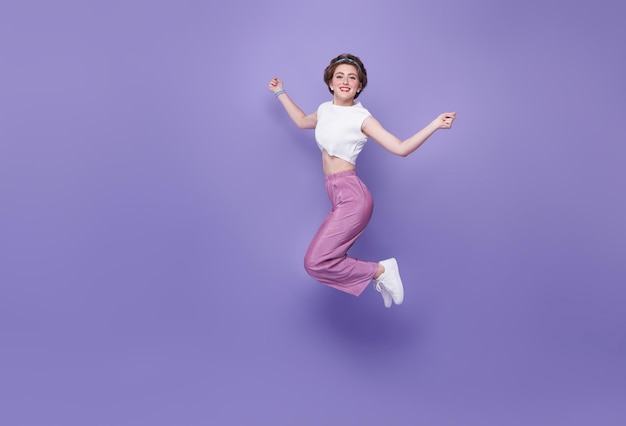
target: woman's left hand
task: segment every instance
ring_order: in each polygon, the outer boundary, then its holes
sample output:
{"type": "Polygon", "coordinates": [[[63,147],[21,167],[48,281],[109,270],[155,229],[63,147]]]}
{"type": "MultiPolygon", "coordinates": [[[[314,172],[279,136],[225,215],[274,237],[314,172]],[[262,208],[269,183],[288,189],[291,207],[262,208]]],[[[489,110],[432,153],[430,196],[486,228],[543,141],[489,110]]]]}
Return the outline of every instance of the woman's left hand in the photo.
{"type": "Polygon", "coordinates": [[[441,114],[434,120],[433,119],[433,124],[435,124],[437,129],[450,129],[454,120],[455,120],[456,116],[456,112],[449,112],[441,114]]]}

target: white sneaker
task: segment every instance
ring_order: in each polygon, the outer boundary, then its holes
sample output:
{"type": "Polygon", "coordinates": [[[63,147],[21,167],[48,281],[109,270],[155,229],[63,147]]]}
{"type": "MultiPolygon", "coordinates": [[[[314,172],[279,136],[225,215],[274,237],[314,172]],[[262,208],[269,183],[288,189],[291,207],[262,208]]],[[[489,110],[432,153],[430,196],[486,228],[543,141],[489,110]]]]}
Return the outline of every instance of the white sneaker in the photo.
{"type": "Polygon", "coordinates": [[[399,269],[395,258],[391,258],[380,262],[385,267],[385,272],[375,281],[377,290],[381,287],[380,291],[382,294],[386,307],[388,302],[385,298],[385,292],[390,296],[393,302],[398,305],[403,302],[404,292],[402,283],[399,272],[399,269]]]}
{"type": "Polygon", "coordinates": [[[375,280],[374,285],[375,283],[375,289],[379,292],[381,293],[384,303],[385,308],[390,308],[392,304],[392,297],[389,293],[381,284],[378,280],[375,280]]]}

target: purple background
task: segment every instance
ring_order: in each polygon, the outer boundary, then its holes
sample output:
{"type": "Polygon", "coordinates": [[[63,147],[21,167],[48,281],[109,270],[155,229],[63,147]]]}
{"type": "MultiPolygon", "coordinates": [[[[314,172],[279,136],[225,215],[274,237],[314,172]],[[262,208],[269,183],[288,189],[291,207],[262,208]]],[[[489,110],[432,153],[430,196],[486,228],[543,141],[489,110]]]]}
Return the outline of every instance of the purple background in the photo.
{"type": "Polygon", "coordinates": [[[318,2],[270,1],[221,2],[136,0],[132,1],[13,1],[0,4],[0,257],[0,424],[13,425],[376,425],[622,425],[626,423],[626,261],[626,198],[624,7],[620,1],[426,1],[318,2]],[[315,283],[302,268],[303,253],[329,206],[323,186],[320,157],[311,131],[298,131],[266,88],[270,77],[280,76],[293,99],[309,113],[329,97],[320,76],[329,59],[344,51],[356,54],[364,60],[371,81],[360,100],[392,133],[406,138],[443,111],[459,112],[453,130],[439,132],[410,158],[395,157],[370,141],[359,159],[359,173],[375,197],[374,217],[352,254],[374,260],[397,256],[406,286],[405,304],[387,311],[373,288],[357,299],[315,283]]]}

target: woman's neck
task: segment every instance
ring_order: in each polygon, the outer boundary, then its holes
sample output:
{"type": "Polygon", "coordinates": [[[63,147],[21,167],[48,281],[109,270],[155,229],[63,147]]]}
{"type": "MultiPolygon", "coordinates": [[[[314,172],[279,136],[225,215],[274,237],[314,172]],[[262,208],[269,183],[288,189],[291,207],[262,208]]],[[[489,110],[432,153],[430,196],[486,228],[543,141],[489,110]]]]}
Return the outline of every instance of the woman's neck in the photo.
{"type": "Polygon", "coordinates": [[[333,104],[339,106],[353,106],[357,103],[353,100],[355,99],[342,100],[335,98],[333,98],[333,104]]]}

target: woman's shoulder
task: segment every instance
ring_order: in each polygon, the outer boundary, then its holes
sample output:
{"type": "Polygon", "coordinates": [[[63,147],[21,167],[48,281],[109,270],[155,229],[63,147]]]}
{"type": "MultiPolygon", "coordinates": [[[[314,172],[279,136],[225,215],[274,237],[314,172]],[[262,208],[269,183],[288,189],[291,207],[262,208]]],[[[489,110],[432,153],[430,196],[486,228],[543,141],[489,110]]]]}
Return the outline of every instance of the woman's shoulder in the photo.
{"type": "Polygon", "coordinates": [[[372,115],[369,110],[362,106],[361,102],[357,102],[354,106],[355,108],[361,116],[362,115],[367,116],[372,115]]]}
{"type": "Polygon", "coordinates": [[[332,114],[333,109],[332,108],[333,104],[332,101],[327,101],[322,103],[318,106],[317,111],[318,116],[323,116],[328,114],[332,114]]]}

